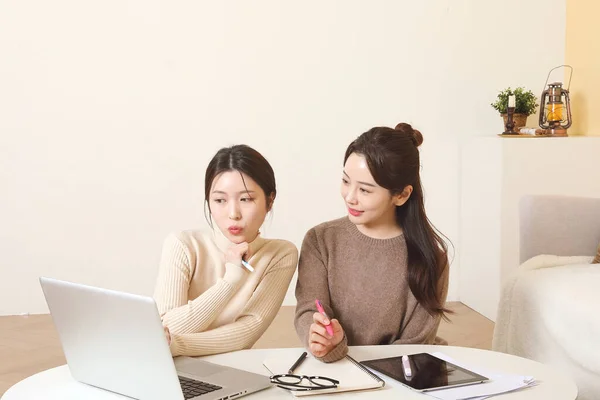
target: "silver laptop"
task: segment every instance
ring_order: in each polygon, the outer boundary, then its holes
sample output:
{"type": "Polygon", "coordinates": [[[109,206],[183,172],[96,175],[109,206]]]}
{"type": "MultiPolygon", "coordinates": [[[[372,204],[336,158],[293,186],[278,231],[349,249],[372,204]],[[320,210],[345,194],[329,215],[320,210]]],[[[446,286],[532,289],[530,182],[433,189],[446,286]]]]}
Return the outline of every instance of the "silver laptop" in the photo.
{"type": "Polygon", "coordinates": [[[155,302],[152,298],[41,277],[40,282],[64,351],[71,374],[76,381],[141,400],[199,399],[203,400],[232,399],[270,387],[269,377],[188,357],[172,358],[155,302]]]}

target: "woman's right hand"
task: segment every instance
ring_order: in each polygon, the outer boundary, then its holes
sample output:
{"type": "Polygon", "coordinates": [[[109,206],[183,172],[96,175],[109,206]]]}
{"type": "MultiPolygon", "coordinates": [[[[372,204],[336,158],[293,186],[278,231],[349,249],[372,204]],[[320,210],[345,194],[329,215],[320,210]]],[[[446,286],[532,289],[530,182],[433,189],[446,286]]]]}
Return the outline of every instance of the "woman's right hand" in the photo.
{"type": "Polygon", "coordinates": [[[248,260],[251,256],[249,248],[249,244],[246,242],[242,242],[242,243],[231,245],[227,250],[225,255],[225,259],[226,263],[231,263],[235,265],[241,266],[242,259],[248,260]]]}
{"type": "Polygon", "coordinates": [[[337,319],[328,320],[325,316],[318,312],[313,314],[313,324],[311,324],[309,331],[308,342],[310,352],[316,357],[322,358],[335,348],[342,340],[344,336],[344,331],[341,325],[337,319]],[[326,326],[330,324],[333,329],[333,337],[327,333],[326,326]]]}

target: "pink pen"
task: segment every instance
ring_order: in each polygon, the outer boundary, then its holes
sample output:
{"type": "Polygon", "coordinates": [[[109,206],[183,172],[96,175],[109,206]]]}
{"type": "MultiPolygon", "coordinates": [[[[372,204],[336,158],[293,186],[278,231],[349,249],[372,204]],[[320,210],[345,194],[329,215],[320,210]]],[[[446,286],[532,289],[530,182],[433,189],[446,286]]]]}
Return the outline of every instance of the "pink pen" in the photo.
{"type": "Polygon", "coordinates": [[[315,301],[316,306],[318,310],[326,319],[330,321],[330,324],[325,326],[326,329],[328,334],[332,336],[334,335],[333,330],[331,324],[331,322],[329,318],[325,312],[323,307],[321,303],[317,298],[315,301]]]}

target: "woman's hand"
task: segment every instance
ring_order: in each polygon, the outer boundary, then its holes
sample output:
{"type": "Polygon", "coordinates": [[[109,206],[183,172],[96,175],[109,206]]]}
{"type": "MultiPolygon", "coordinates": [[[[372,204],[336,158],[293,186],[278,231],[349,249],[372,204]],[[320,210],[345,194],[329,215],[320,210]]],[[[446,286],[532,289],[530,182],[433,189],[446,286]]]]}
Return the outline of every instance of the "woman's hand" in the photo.
{"type": "Polygon", "coordinates": [[[168,328],[169,327],[164,326],[164,329],[165,335],[167,339],[168,344],[170,347],[171,341],[171,337],[170,332],[168,328]]]}
{"type": "Polygon", "coordinates": [[[337,319],[333,319],[330,321],[320,313],[317,312],[313,314],[313,325],[312,323],[309,330],[308,343],[310,352],[316,357],[323,357],[336,347],[342,340],[344,336],[344,331],[341,325],[337,319]],[[326,328],[327,325],[331,325],[333,329],[333,336],[328,334],[326,328]]]}
{"type": "Polygon", "coordinates": [[[241,265],[242,259],[247,260],[251,257],[249,246],[248,242],[242,242],[242,243],[231,245],[228,249],[225,255],[225,262],[230,263],[237,265],[241,265]]]}

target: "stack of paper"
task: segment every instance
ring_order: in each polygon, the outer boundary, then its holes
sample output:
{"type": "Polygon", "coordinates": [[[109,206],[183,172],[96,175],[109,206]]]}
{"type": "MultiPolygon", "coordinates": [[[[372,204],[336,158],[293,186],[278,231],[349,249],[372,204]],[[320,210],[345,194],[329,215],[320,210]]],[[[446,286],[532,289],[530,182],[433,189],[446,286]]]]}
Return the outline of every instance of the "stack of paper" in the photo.
{"type": "Polygon", "coordinates": [[[523,389],[537,385],[534,377],[510,374],[499,374],[479,368],[475,368],[458,362],[450,357],[442,353],[431,353],[437,357],[443,359],[456,365],[473,371],[489,378],[490,382],[427,392],[428,395],[441,400],[482,400],[497,395],[523,389]]]}

